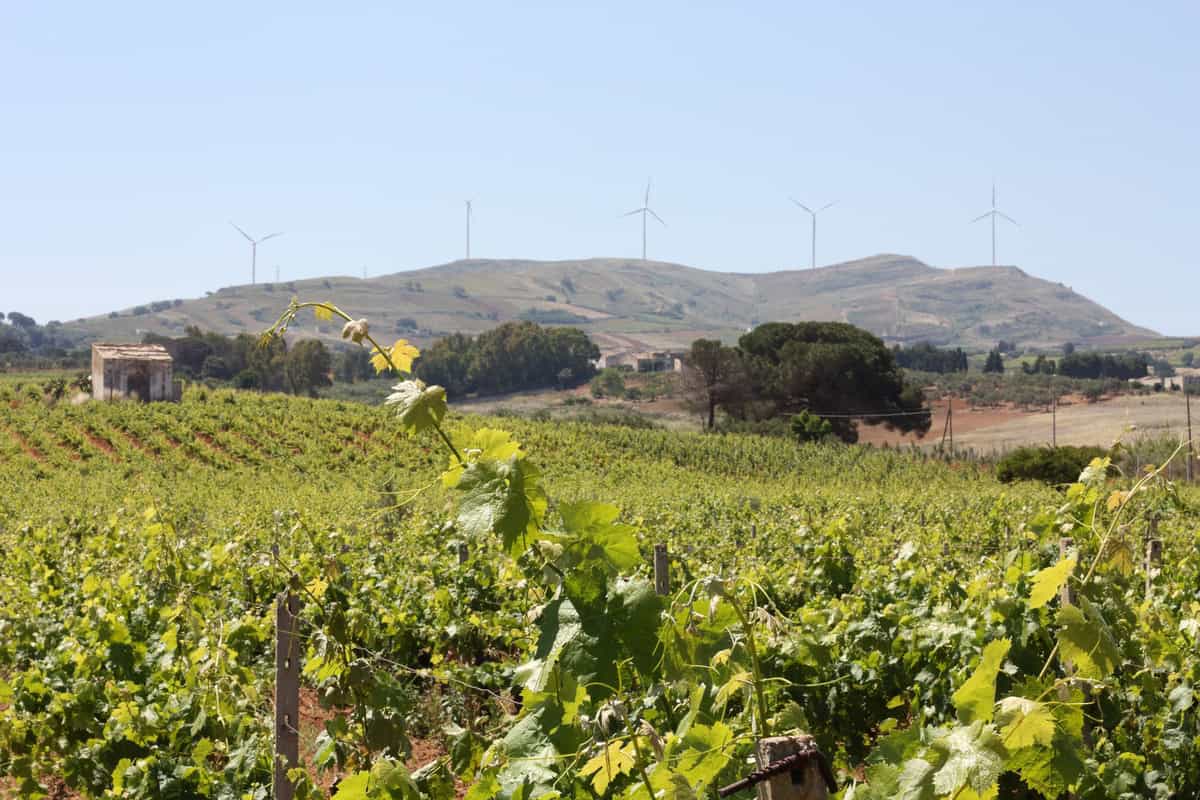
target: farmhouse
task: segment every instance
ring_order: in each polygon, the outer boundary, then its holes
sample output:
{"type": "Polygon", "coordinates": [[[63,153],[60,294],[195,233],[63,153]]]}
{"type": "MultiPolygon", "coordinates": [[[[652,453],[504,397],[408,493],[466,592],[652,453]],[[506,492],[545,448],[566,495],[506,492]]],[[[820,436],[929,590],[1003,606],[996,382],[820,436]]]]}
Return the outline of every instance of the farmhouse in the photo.
{"type": "Polygon", "coordinates": [[[642,373],[672,371],[678,371],[682,364],[682,353],[662,352],[647,352],[639,353],[623,352],[608,355],[604,360],[605,366],[630,370],[642,373]]]}
{"type": "Polygon", "coordinates": [[[143,402],[176,401],[180,398],[173,380],[173,359],[162,345],[92,344],[92,377],[93,397],[100,400],[133,399],[143,402]]]}

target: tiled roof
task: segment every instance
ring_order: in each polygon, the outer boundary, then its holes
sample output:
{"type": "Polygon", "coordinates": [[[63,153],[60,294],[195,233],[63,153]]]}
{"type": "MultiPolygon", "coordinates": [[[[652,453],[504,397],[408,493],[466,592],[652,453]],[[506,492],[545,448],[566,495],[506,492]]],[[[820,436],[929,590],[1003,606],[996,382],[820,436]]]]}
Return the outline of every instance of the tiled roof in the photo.
{"type": "Polygon", "coordinates": [[[106,359],[154,361],[164,361],[169,362],[173,359],[163,346],[159,345],[131,344],[107,344],[99,343],[92,345],[93,352],[106,359]]]}

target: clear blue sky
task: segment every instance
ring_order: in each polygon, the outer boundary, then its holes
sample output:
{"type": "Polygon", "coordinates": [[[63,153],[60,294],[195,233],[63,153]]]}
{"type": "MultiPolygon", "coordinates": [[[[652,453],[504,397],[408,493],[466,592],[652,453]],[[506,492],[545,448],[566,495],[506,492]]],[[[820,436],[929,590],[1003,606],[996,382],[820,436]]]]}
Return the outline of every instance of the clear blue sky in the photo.
{"type": "Polygon", "coordinates": [[[639,222],[618,215],[639,205],[646,178],[653,175],[652,205],[670,226],[651,231],[650,257],[716,270],[760,271],[808,265],[808,223],[787,196],[816,204],[838,201],[821,219],[817,261],[827,264],[883,252],[906,253],[943,268],[990,262],[989,229],[967,222],[987,209],[994,176],[1001,208],[1022,224],[1000,229],[999,260],[1072,287],[1136,322],[1172,334],[1196,334],[1196,233],[1200,223],[1199,4],[1020,3],[728,4],[604,2],[587,8],[519,3],[5,3],[0,12],[0,309],[62,320],[248,281],[249,247],[227,223],[232,219],[253,233],[286,232],[260,249],[260,276],[290,279],[328,274],[379,274],[443,263],[463,254],[463,199],[475,200],[474,256],[548,259],[639,254],[639,222]]]}

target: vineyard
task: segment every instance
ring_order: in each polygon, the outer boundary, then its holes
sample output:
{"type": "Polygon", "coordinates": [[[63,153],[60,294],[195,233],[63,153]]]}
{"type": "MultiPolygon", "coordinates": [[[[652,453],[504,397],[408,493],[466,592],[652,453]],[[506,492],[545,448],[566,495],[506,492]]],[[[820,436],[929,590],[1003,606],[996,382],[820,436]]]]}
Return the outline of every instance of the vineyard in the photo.
{"type": "MultiPolygon", "coordinates": [[[[1155,472],[1125,476],[1096,461],[1073,486],[1001,485],[984,469],[885,450],[591,425],[457,416],[436,387],[401,382],[387,407],[192,389],[180,404],[50,403],[9,385],[0,388],[0,789],[18,796],[265,798],[272,794],[275,599],[291,585],[301,597],[302,690],[320,724],[302,732],[303,763],[289,774],[299,797],[513,800],[562,797],[685,800],[710,796],[754,769],[755,740],[774,734],[810,733],[833,767],[842,798],[1167,798],[1200,796],[1200,556],[1198,498],[1155,472]],[[670,553],[671,592],[656,594],[650,567],[655,543],[670,553]]],[[[371,342],[378,357],[402,360],[401,342],[386,350],[371,342]]]]}

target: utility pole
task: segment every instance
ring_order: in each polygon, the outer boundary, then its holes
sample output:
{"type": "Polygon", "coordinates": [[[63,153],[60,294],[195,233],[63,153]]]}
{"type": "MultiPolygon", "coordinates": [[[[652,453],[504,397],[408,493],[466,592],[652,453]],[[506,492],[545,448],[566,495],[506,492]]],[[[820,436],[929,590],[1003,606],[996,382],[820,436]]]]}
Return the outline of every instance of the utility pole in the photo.
{"type": "Polygon", "coordinates": [[[1057,447],[1056,438],[1056,421],[1057,399],[1057,393],[1052,393],[1052,447],[1057,447]]]}

